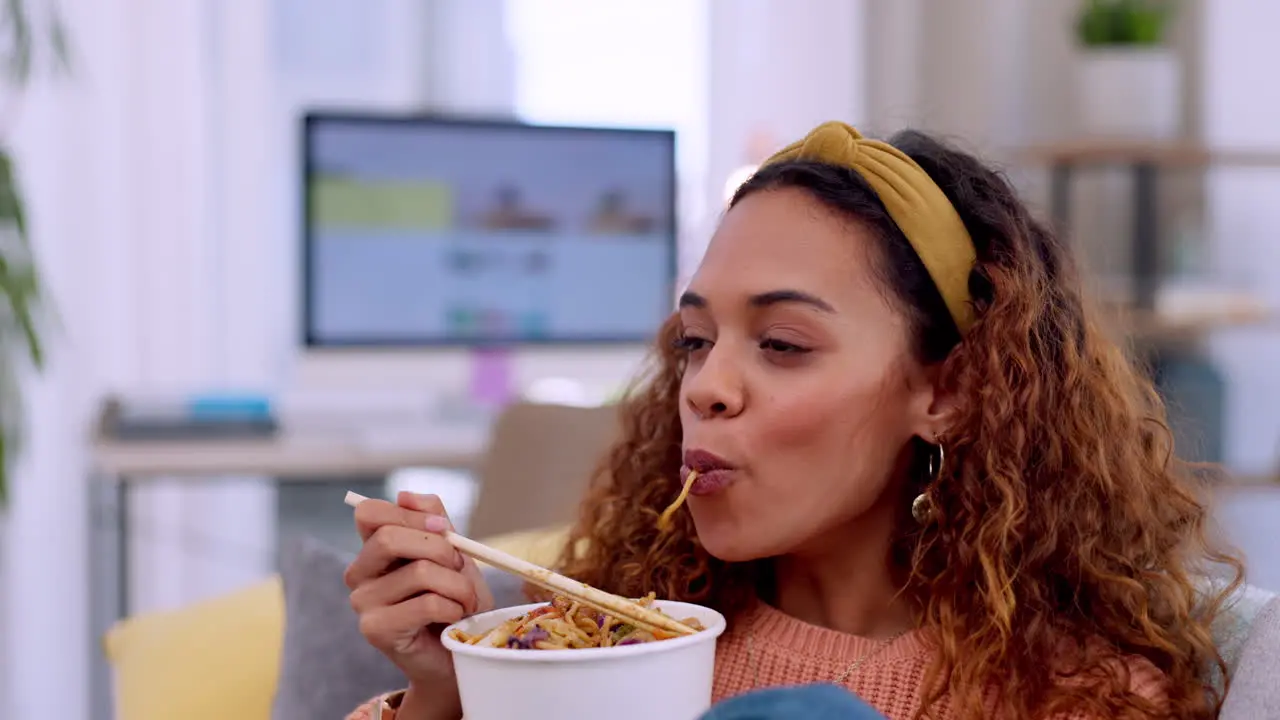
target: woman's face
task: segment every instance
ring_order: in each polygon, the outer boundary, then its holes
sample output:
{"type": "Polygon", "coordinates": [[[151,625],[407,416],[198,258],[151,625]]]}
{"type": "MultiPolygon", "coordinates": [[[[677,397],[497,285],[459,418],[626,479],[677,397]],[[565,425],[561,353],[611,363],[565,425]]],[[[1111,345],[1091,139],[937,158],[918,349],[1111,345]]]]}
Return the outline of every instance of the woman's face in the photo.
{"type": "Polygon", "coordinates": [[[682,383],[680,409],[686,465],[701,471],[688,504],[701,542],[715,557],[734,562],[824,549],[824,545],[853,539],[850,533],[888,531],[899,507],[907,444],[913,435],[932,438],[941,426],[930,373],[910,352],[908,322],[872,269],[877,239],[865,228],[827,209],[803,190],[787,188],[748,195],[726,214],[682,300],[680,313],[688,362],[682,383]]]}

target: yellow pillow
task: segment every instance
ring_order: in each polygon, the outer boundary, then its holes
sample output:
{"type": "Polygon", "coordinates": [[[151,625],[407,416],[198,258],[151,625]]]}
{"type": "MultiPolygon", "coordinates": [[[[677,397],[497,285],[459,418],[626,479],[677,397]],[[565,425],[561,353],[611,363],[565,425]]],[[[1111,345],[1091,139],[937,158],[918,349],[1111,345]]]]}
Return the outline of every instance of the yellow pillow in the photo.
{"type": "Polygon", "coordinates": [[[284,622],[282,583],[278,577],[237,592],[171,612],[149,614],[127,619],[113,628],[105,639],[106,654],[113,667],[117,718],[121,720],[270,720],[272,700],[277,686],[284,622]]]}
{"type": "MultiPolygon", "coordinates": [[[[113,667],[118,720],[225,720],[269,720],[278,678],[284,626],[284,603],[281,579],[277,577],[240,591],[171,612],[142,615],[120,622],[105,638],[106,654],[113,667]]],[[[555,564],[569,532],[568,525],[550,529],[512,533],[485,539],[484,543],[531,562],[547,566],[555,564]]]]}

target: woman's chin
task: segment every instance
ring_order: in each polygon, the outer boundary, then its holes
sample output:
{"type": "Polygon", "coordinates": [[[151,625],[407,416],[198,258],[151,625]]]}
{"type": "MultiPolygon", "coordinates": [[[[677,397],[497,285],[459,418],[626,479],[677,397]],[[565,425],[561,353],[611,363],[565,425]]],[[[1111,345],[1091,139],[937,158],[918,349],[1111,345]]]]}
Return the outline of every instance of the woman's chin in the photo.
{"type": "Polygon", "coordinates": [[[718,560],[734,563],[746,562],[769,556],[759,542],[759,538],[734,529],[722,527],[709,527],[704,529],[703,524],[697,524],[698,540],[703,549],[718,560]]]}

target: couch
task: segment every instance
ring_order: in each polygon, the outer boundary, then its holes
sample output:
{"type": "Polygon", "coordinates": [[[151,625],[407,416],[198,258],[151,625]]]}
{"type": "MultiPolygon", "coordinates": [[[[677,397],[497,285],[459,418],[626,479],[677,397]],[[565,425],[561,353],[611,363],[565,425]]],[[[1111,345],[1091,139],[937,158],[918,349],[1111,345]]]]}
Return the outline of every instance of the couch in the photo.
{"type": "MultiPolygon", "coordinates": [[[[114,628],[105,644],[115,672],[118,720],[157,720],[180,717],[186,720],[298,720],[339,715],[337,706],[353,706],[367,696],[395,688],[401,680],[393,667],[362,643],[341,582],[342,554],[312,544],[293,549],[294,560],[285,559],[281,576],[233,594],[175,612],[129,619],[114,628]]],[[[1280,602],[1275,594],[1251,588],[1238,593],[1215,633],[1234,679],[1221,717],[1227,720],[1255,720],[1280,717],[1280,602]]],[[[485,540],[491,544],[535,563],[550,564],[565,534],[563,530],[517,533],[485,540]]],[[[518,580],[488,568],[484,570],[499,606],[524,603],[518,580]]]]}
{"type": "MultiPolygon", "coordinates": [[[[379,684],[400,682],[394,669],[360,640],[340,577],[347,558],[314,542],[300,542],[282,548],[281,574],[240,592],[172,612],[130,618],[117,625],[106,638],[106,649],[115,674],[116,717],[122,720],[154,720],[158,718],[260,720],[271,716],[272,697],[277,695],[275,720],[329,717],[341,703],[355,704],[376,692],[393,689],[379,684]]],[[[578,407],[521,402],[506,407],[494,423],[487,449],[477,469],[478,495],[464,531],[524,558],[550,565],[559,549],[563,533],[536,532],[536,528],[560,527],[571,520],[596,463],[618,433],[617,407],[578,407]]],[[[497,574],[491,580],[512,604],[520,602],[519,587],[497,574]]]]}
{"type": "MultiPolygon", "coordinates": [[[[142,615],[119,622],[105,638],[104,648],[114,673],[116,720],[312,720],[323,717],[340,717],[339,707],[352,707],[376,694],[396,688],[404,682],[398,671],[361,639],[341,575],[350,557],[318,542],[304,538],[283,548],[280,574],[248,588],[172,612],[142,615]]],[[[485,539],[486,543],[529,561],[551,565],[566,533],[563,528],[547,532],[521,532],[485,539]]],[[[490,568],[482,568],[499,604],[512,605],[524,603],[520,580],[490,568]]]]}
{"type": "MultiPolygon", "coordinates": [[[[176,611],[135,617],[117,624],[104,642],[115,675],[116,720],[309,720],[333,716],[376,693],[394,689],[402,682],[396,669],[361,640],[340,574],[348,559],[334,550],[306,541],[284,548],[280,575],[235,593],[176,611]]],[[[570,519],[595,462],[617,432],[616,409],[517,403],[506,409],[496,423],[486,457],[479,470],[480,496],[466,532],[496,547],[538,564],[551,565],[564,541],[564,523],[570,519]]],[[[1233,720],[1280,718],[1280,598],[1270,593],[1252,589],[1241,592],[1215,633],[1234,678],[1222,718],[1233,720]]],[[[519,582],[497,571],[485,570],[499,607],[523,603],[519,582]]]]}

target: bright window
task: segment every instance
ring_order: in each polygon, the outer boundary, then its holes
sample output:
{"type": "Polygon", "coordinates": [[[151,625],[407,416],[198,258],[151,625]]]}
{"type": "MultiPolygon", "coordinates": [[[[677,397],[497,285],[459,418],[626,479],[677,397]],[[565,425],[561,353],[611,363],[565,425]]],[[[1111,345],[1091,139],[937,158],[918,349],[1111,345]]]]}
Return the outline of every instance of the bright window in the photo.
{"type": "Polygon", "coordinates": [[[677,132],[682,219],[702,218],[704,175],[707,155],[706,124],[707,9],[705,0],[507,0],[508,33],[516,56],[516,112],[524,119],[538,123],[671,128],[677,132]]]}

